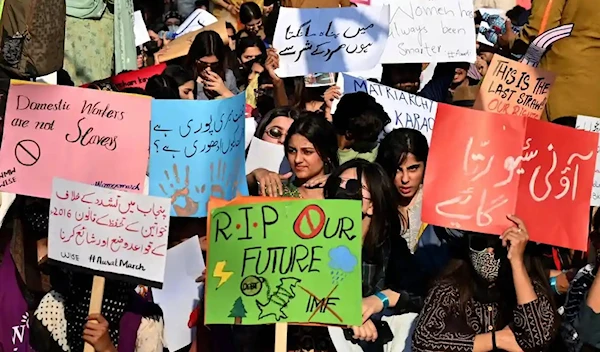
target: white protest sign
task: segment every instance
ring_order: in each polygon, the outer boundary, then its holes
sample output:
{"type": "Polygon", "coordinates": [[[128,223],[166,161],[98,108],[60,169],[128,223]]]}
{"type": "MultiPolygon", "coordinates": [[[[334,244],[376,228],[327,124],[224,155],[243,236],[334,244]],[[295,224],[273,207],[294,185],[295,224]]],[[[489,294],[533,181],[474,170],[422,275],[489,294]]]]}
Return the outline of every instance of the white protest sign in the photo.
{"type": "MultiPolygon", "coordinates": [[[[590,205],[593,206],[600,206],[600,141],[597,151],[598,151],[596,162],[595,173],[590,205]]],[[[578,115],[576,123],[576,128],[582,130],[593,132],[600,133],[600,118],[578,115]]]]}
{"type": "Polygon", "coordinates": [[[382,63],[398,63],[461,62],[475,62],[476,56],[476,35],[474,27],[473,0],[412,0],[390,1],[390,15],[389,36],[382,59],[382,63]]]}
{"type": "Polygon", "coordinates": [[[263,168],[273,172],[280,172],[282,169],[282,163],[287,163],[287,159],[285,159],[285,154],[283,145],[266,142],[258,138],[254,137],[250,145],[246,159],[246,175],[259,168],[263,168]]]}
{"type": "Polygon", "coordinates": [[[202,9],[197,9],[190,14],[182,24],[181,24],[176,32],[177,37],[178,36],[201,29],[218,21],[216,17],[209,12],[202,9]]]}
{"type": "Polygon", "coordinates": [[[358,92],[360,91],[365,92],[374,97],[379,104],[381,104],[391,119],[391,123],[384,127],[385,134],[397,128],[409,128],[419,130],[427,139],[430,143],[435,118],[437,110],[437,102],[415,95],[406,92],[351,76],[343,74],[339,76],[337,84],[340,88],[343,94],[358,92]]]}
{"type": "Polygon", "coordinates": [[[154,302],[160,306],[164,314],[165,328],[165,337],[169,350],[177,351],[191,344],[195,327],[188,328],[188,321],[191,313],[198,303],[198,299],[202,297],[203,283],[197,283],[196,279],[201,276],[205,266],[198,236],[195,236],[168,250],[164,284],[162,289],[152,289],[152,295],[154,302]]]}
{"type": "Polygon", "coordinates": [[[115,274],[127,276],[147,285],[161,287],[163,282],[166,259],[169,224],[170,199],[140,195],[54,178],[50,204],[48,258],[55,261],[99,272],[103,274],[115,274]]]}
{"type": "Polygon", "coordinates": [[[274,36],[273,47],[277,49],[280,57],[280,67],[277,72],[280,77],[304,76],[311,73],[361,71],[372,69],[379,62],[385,46],[389,30],[389,6],[374,6],[358,8],[351,7],[337,8],[281,8],[274,36]]]}
{"type": "Polygon", "coordinates": [[[134,11],[134,31],[135,43],[136,47],[144,44],[150,41],[150,39],[141,11],[134,11]]]}

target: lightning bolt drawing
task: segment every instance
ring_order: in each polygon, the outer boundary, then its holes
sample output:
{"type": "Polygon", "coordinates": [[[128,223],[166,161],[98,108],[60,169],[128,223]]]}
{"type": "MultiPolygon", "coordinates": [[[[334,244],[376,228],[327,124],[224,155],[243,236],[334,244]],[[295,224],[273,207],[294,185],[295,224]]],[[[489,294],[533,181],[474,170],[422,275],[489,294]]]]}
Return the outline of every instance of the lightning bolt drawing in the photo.
{"type": "Polygon", "coordinates": [[[225,261],[221,261],[216,263],[216,266],[214,271],[213,272],[213,277],[217,277],[221,279],[220,280],[217,286],[217,289],[223,285],[224,283],[228,281],[233,274],[233,272],[228,272],[224,271],[227,262],[225,261]]]}

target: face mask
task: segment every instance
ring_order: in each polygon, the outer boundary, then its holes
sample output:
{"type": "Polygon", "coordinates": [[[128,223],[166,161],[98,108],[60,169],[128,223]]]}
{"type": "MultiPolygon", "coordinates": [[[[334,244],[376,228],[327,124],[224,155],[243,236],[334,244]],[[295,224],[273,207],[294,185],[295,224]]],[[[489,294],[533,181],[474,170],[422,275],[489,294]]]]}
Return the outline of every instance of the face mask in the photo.
{"type": "Polygon", "coordinates": [[[488,250],[478,251],[470,250],[469,256],[474,269],[480,277],[489,282],[494,282],[498,277],[499,270],[500,266],[500,259],[496,259],[494,254],[487,251],[488,250]]]}
{"type": "Polygon", "coordinates": [[[179,28],[179,25],[172,25],[168,26],[168,28],[169,32],[174,33],[176,33],[179,28]]]}

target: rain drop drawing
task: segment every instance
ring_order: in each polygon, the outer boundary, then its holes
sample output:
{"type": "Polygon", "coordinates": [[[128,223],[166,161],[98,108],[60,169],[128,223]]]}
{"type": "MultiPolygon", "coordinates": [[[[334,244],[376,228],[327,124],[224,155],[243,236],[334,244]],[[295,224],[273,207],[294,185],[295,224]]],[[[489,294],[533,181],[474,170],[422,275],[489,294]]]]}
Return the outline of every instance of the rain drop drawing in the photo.
{"type": "Polygon", "coordinates": [[[329,255],[330,259],[329,263],[330,273],[332,280],[332,284],[336,285],[342,282],[349,273],[353,272],[358,263],[357,258],[350,251],[348,247],[342,245],[334,248],[329,251],[329,255]]]}

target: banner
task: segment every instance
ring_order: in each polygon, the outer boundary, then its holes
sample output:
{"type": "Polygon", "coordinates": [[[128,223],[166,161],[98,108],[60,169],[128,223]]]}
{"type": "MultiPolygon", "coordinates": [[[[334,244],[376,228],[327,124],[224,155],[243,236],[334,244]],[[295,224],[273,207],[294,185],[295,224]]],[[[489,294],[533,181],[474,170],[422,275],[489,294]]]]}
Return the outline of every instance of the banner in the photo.
{"type": "Polygon", "coordinates": [[[2,144],[0,151],[0,173],[13,169],[13,181],[0,187],[2,191],[43,198],[50,198],[53,177],[58,177],[108,188],[126,190],[138,193],[143,189],[147,166],[149,133],[148,128],[151,105],[151,98],[89,89],[39,84],[16,84],[12,82],[9,90],[2,144]]]}
{"type": "Polygon", "coordinates": [[[361,307],[362,263],[361,258],[362,238],[361,203],[357,201],[339,200],[292,200],[264,203],[230,205],[212,210],[211,215],[206,285],[205,324],[231,324],[254,325],[280,322],[297,323],[317,323],[337,325],[358,325],[362,323],[361,307]]]}
{"type": "Polygon", "coordinates": [[[474,21],[473,0],[403,0],[392,3],[390,10],[389,36],[381,63],[418,63],[467,62],[474,63],[476,58],[476,34],[474,28],[474,21]]]}
{"type": "Polygon", "coordinates": [[[280,68],[276,71],[280,77],[304,76],[312,73],[329,72],[343,72],[368,70],[376,66],[379,62],[384,49],[388,33],[389,11],[389,5],[379,7],[372,7],[314,8],[302,9],[281,7],[280,13],[275,32],[273,46],[278,50],[280,58],[280,68]]]}
{"type": "Polygon", "coordinates": [[[529,231],[531,241],[579,250],[587,250],[589,227],[589,201],[592,190],[598,135],[568,127],[528,118],[482,112],[443,104],[439,104],[435,128],[428,158],[425,178],[422,211],[422,221],[430,224],[465,230],[499,235],[513,223],[507,219],[506,214],[514,214],[523,220],[529,231]]]}
{"type": "MultiPolygon", "coordinates": [[[[153,76],[162,74],[164,70],[167,66],[165,63],[155,65],[146,67],[139,70],[124,72],[109,78],[112,84],[120,91],[121,91],[127,88],[138,88],[145,89],[148,79],[153,76]]],[[[90,83],[87,83],[81,86],[83,88],[87,88],[90,83]]]]}
{"type": "Polygon", "coordinates": [[[151,138],[149,169],[150,195],[169,197],[172,203],[171,216],[188,217],[204,217],[207,213],[206,204],[210,196],[227,199],[231,199],[239,192],[244,195],[248,194],[244,165],[245,161],[244,140],[244,125],[245,92],[231,98],[206,101],[178,100],[152,100],[151,138]]]}
{"type": "Polygon", "coordinates": [[[537,68],[505,58],[499,55],[494,55],[486,74],[482,81],[478,95],[473,108],[479,110],[526,117],[540,119],[546,104],[550,88],[556,78],[554,73],[537,68]]]}
{"type": "Polygon", "coordinates": [[[384,129],[386,133],[398,128],[409,128],[419,130],[430,142],[438,104],[431,100],[399,90],[344,74],[338,76],[338,84],[343,94],[358,92],[360,91],[365,92],[374,97],[379,104],[381,104],[390,117],[391,121],[384,129]]]}
{"type": "Polygon", "coordinates": [[[100,275],[115,274],[133,278],[132,282],[137,282],[161,288],[164,276],[169,228],[169,199],[132,194],[55,178],[53,184],[50,205],[48,248],[48,258],[61,263],[98,272],[100,275]]]}
{"type": "MultiPolygon", "coordinates": [[[[593,206],[600,206],[600,142],[597,151],[596,163],[595,170],[592,191],[590,205],[593,206]]],[[[576,127],[578,129],[596,133],[596,134],[600,133],[600,118],[579,115],[577,118],[576,127]]]]}

